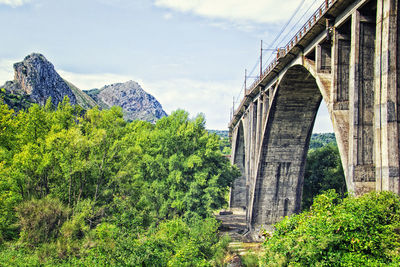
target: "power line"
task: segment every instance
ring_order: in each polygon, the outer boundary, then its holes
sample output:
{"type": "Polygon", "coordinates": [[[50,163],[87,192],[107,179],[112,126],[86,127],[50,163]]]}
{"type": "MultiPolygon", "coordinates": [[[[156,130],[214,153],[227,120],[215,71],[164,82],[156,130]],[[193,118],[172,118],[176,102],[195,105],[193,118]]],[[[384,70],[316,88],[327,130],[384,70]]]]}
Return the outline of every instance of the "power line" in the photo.
{"type": "MultiPolygon", "coordinates": [[[[299,19],[290,30],[282,40],[281,42],[285,40],[288,36],[290,34],[291,34],[294,29],[302,20],[308,13],[309,11],[315,4],[318,0],[314,0],[308,7],[307,9],[299,19]]],[[[264,69],[268,64],[269,64],[270,60],[273,55],[273,53],[271,53],[269,57],[265,62],[263,66],[264,69]]],[[[292,16],[288,22],[290,22],[293,18],[295,14],[298,11],[299,7],[303,5],[304,4],[304,0],[303,0],[298,7],[298,8],[294,14],[292,16]]],[[[288,24],[287,22],[285,26],[281,31],[281,33],[274,39],[276,40],[278,39],[280,35],[284,30],[287,26],[288,24]]]]}
{"type": "Polygon", "coordinates": [[[247,77],[252,76],[254,71],[255,71],[255,69],[257,66],[259,62],[257,61],[250,72],[247,74],[247,77]]]}
{"type": "Polygon", "coordinates": [[[286,29],[287,27],[291,22],[296,15],[298,11],[299,11],[303,4],[304,4],[305,0],[302,0],[295,10],[291,17],[290,18],[281,30],[277,36],[274,40],[269,46],[269,47],[273,47],[274,46],[276,41],[278,40],[281,35],[286,29]]]}
{"type": "MultiPolygon", "coordinates": [[[[294,11],[289,19],[281,30],[277,35],[270,45],[269,44],[269,48],[274,47],[275,43],[278,41],[281,36],[293,19],[297,14],[300,9],[303,5],[305,1],[306,0],[302,0],[294,11]]],[[[268,58],[265,63],[265,67],[268,63],[269,65],[269,62],[274,53],[272,52],[268,58]]]]}
{"type": "MultiPolygon", "coordinates": [[[[271,58],[274,54],[274,52],[278,49],[272,49],[276,43],[280,38],[297,14],[302,7],[306,0],[302,0],[296,8],[289,19],[280,31],[275,38],[265,50],[262,46],[261,49],[261,57],[264,50],[265,51],[272,51],[269,57],[265,62],[263,66],[260,66],[261,69],[264,69],[270,62],[271,58]]],[[[318,0],[314,0],[312,3],[298,20],[287,33],[284,37],[278,44],[282,43],[287,38],[289,34],[291,34],[294,29],[308,13],[309,11],[314,5],[318,0]]],[[[250,77],[252,77],[254,71],[258,64],[262,65],[261,64],[261,62],[257,61],[248,75],[246,71],[245,77],[245,81],[237,97],[235,102],[238,103],[241,97],[243,90],[246,90],[246,79],[250,77]]]]}
{"type": "Polygon", "coordinates": [[[308,13],[309,11],[314,5],[318,0],[314,0],[313,2],[303,14],[300,18],[292,27],[285,36],[282,40],[282,42],[292,33],[295,28],[308,13]]]}

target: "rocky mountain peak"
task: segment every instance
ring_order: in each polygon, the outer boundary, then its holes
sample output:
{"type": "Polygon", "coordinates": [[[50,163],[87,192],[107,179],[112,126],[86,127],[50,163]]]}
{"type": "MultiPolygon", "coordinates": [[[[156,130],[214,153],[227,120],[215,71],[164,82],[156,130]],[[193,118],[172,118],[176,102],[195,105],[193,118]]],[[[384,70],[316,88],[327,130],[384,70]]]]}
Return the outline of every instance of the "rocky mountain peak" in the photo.
{"type": "Polygon", "coordinates": [[[131,120],[139,119],[154,122],[162,117],[167,116],[160,103],[151,95],[144,91],[142,87],[136,82],[131,80],[124,83],[116,83],[102,87],[101,89],[94,89],[87,92],[100,106],[120,106],[124,111],[126,119],[131,120]]]}
{"type": "Polygon", "coordinates": [[[82,91],[71,83],[63,79],[56,71],[52,63],[47,60],[42,54],[37,53],[33,53],[25,57],[23,61],[14,64],[14,81],[7,81],[1,88],[5,88],[0,93],[10,96],[5,98],[5,102],[12,107],[19,109],[28,106],[32,103],[37,103],[43,106],[50,96],[55,107],[63,100],[65,96],[68,96],[71,104],[77,104],[86,109],[92,108],[97,105],[106,110],[112,106],[121,106],[126,120],[144,120],[154,122],[162,117],[167,116],[160,103],[151,95],[145,92],[141,86],[136,82],[131,80],[124,83],[116,83],[102,87],[101,89],[94,89],[87,91],[82,91]],[[17,99],[23,99],[25,103],[15,103],[17,99]]]}
{"type": "Polygon", "coordinates": [[[14,64],[14,81],[8,82],[5,85],[6,90],[13,92],[19,91],[30,96],[30,97],[34,102],[44,105],[48,97],[52,97],[52,101],[55,106],[63,100],[64,96],[68,96],[72,104],[76,104],[77,102],[75,95],[67,84],[55,70],[53,64],[46,59],[42,54],[37,53],[33,53],[25,57],[23,61],[14,64]]]}

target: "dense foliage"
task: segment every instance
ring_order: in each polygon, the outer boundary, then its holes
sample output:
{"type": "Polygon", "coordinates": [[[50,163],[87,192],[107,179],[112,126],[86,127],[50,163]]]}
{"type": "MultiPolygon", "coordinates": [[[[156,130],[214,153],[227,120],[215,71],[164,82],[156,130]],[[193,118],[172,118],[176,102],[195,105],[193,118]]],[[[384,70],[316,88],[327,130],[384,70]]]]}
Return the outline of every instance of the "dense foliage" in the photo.
{"type": "Polygon", "coordinates": [[[343,198],[347,190],[346,187],[344,173],[339,152],[335,142],[331,142],[326,145],[318,148],[310,149],[308,152],[304,180],[302,203],[302,210],[306,209],[310,207],[314,197],[329,189],[335,189],[343,198]]]}
{"type": "Polygon", "coordinates": [[[226,203],[225,196],[238,172],[221,153],[218,136],[208,134],[204,126],[204,119],[201,115],[191,120],[186,112],[178,111],[160,120],[154,125],[143,121],[125,122],[120,107],[102,111],[96,108],[84,112],[78,107],[71,106],[66,98],[57,109],[53,108],[50,101],[43,107],[32,105],[29,110],[16,113],[5,104],[0,104],[0,265],[41,264],[108,265],[175,265],[180,263],[188,265],[209,265],[220,248],[216,232],[218,225],[211,213],[226,203]]]}
{"type": "Polygon", "coordinates": [[[310,210],[283,220],[276,225],[276,231],[264,242],[265,254],[261,261],[263,266],[399,266],[400,262],[400,200],[398,196],[391,192],[370,193],[358,198],[350,197],[342,199],[332,190],[318,196],[315,200],[310,210]]]}

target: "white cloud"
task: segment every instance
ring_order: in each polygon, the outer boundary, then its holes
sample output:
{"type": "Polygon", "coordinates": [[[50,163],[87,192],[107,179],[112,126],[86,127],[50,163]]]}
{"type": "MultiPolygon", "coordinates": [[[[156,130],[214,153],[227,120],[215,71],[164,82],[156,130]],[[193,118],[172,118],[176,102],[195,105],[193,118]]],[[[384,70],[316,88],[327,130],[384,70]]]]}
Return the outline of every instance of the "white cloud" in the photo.
{"type": "Polygon", "coordinates": [[[6,81],[13,80],[14,78],[13,64],[19,60],[4,59],[0,59],[0,85],[3,85],[6,81]]]}
{"type": "Polygon", "coordinates": [[[173,18],[173,15],[171,13],[167,13],[163,15],[163,17],[165,20],[169,20],[173,18]]]}
{"type": "Polygon", "coordinates": [[[318,111],[313,130],[313,133],[321,133],[334,132],[333,127],[328,110],[325,101],[323,101],[325,100],[321,101],[320,107],[318,111]]]}
{"type": "Polygon", "coordinates": [[[207,127],[209,129],[226,129],[230,119],[230,111],[232,107],[232,98],[236,90],[234,90],[240,82],[236,81],[226,81],[214,82],[186,79],[172,79],[168,80],[151,82],[142,81],[141,84],[144,89],[158,99],[168,114],[177,109],[183,109],[189,112],[192,117],[200,113],[205,114],[207,127]]]}
{"type": "Polygon", "coordinates": [[[6,5],[8,5],[12,7],[16,7],[21,6],[27,3],[31,2],[31,0],[0,0],[0,6],[1,4],[6,5]]]}
{"type": "MultiPolygon", "coordinates": [[[[260,23],[275,23],[283,20],[287,20],[290,15],[294,11],[301,1],[302,0],[286,0],[277,2],[276,0],[196,0],[155,0],[155,5],[158,7],[162,7],[171,9],[185,13],[192,13],[204,17],[220,19],[226,19],[232,21],[246,21],[260,23]]],[[[306,0],[304,7],[308,5],[315,0],[306,0]]]]}
{"type": "Polygon", "coordinates": [[[81,74],[58,70],[58,72],[61,76],[81,89],[86,89],[99,88],[105,85],[118,82],[124,82],[130,80],[137,81],[145,91],[153,95],[161,104],[164,110],[169,114],[173,111],[179,109],[184,109],[194,116],[200,113],[204,113],[207,121],[207,128],[212,129],[226,129],[229,121],[229,116],[232,105],[232,98],[236,91],[231,88],[237,88],[238,81],[212,82],[187,79],[174,79],[159,81],[149,80],[143,80],[136,77],[108,73],[86,74],[81,74]]]}

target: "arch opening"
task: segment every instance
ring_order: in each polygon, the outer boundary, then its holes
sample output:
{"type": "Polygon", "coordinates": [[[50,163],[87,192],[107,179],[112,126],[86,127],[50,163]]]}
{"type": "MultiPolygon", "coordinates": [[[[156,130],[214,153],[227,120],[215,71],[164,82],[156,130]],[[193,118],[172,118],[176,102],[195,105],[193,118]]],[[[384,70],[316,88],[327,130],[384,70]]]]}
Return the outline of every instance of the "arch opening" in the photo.
{"type": "Polygon", "coordinates": [[[236,138],[235,142],[233,163],[238,167],[242,175],[235,180],[231,188],[230,197],[230,208],[239,208],[246,209],[247,203],[247,197],[246,174],[245,168],[246,164],[245,145],[244,129],[243,124],[244,123],[240,122],[237,131],[236,138]]]}
{"type": "Polygon", "coordinates": [[[301,208],[302,191],[304,179],[305,166],[308,148],[317,112],[321,102],[322,96],[315,79],[307,69],[300,65],[296,65],[288,69],[278,86],[269,111],[263,135],[255,184],[250,193],[252,197],[249,204],[249,209],[250,228],[255,228],[274,224],[284,216],[299,212],[301,208]]]}

